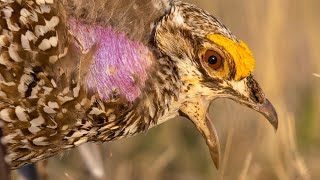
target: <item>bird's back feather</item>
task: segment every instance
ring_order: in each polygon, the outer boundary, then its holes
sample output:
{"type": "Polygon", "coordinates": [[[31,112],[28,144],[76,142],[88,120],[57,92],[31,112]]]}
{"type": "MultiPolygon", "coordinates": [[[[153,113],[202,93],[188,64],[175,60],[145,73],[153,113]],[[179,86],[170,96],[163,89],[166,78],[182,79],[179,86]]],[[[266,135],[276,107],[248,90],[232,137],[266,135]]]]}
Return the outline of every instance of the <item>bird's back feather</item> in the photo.
{"type": "Polygon", "coordinates": [[[63,3],[67,8],[69,15],[79,18],[89,23],[97,23],[103,26],[108,26],[112,27],[115,31],[124,33],[130,38],[134,40],[141,41],[145,43],[149,43],[156,22],[162,17],[170,7],[170,0],[103,0],[63,0],[63,3]]]}

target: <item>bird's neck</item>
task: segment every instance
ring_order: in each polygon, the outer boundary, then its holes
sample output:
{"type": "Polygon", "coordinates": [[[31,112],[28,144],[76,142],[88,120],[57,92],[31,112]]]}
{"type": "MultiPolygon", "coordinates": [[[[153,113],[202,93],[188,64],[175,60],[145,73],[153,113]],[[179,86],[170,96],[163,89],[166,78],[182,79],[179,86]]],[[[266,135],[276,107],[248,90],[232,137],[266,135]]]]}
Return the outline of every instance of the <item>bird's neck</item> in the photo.
{"type": "Polygon", "coordinates": [[[81,88],[79,98],[79,103],[75,105],[76,109],[72,113],[71,117],[77,117],[77,122],[63,132],[67,147],[84,143],[90,141],[109,141],[130,136],[145,131],[154,126],[169,119],[176,115],[179,107],[177,101],[180,90],[180,77],[175,63],[169,58],[160,54],[160,52],[153,52],[152,48],[148,47],[143,43],[132,40],[108,26],[103,26],[96,24],[89,25],[78,19],[72,18],[68,20],[69,30],[73,40],[71,41],[72,51],[69,55],[76,54],[81,54],[79,66],[79,82],[81,82],[81,88]]]}
{"type": "MultiPolygon", "coordinates": [[[[180,77],[175,63],[165,56],[163,58],[160,53],[151,51],[152,49],[139,42],[128,39],[125,35],[114,31],[111,27],[106,27],[94,24],[89,25],[80,20],[74,19],[69,19],[69,29],[74,39],[73,45],[78,53],[82,54],[80,61],[80,74],[83,94],[94,94],[82,103],[80,108],[78,104],[79,109],[86,109],[86,111],[81,112],[79,120],[70,131],[83,132],[84,139],[80,139],[79,143],[94,140],[109,141],[133,135],[147,130],[152,127],[173,117],[177,114],[179,104],[177,101],[180,90],[180,77]]],[[[71,135],[71,137],[65,137],[72,142],[78,138],[71,133],[66,133],[71,135]]]]}
{"type": "Polygon", "coordinates": [[[116,31],[112,27],[95,24],[88,25],[82,20],[72,18],[68,20],[69,28],[73,38],[74,54],[82,54],[79,65],[80,69],[81,94],[88,96],[77,105],[75,113],[79,120],[72,127],[68,128],[69,133],[66,132],[65,139],[68,139],[68,144],[79,144],[89,141],[109,141],[130,136],[142,132],[177,115],[179,104],[177,101],[181,88],[180,76],[178,70],[174,61],[158,52],[154,52],[152,48],[148,47],[143,43],[127,38],[127,36],[116,31]]]}
{"type": "Polygon", "coordinates": [[[132,136],[141,132],[145,132],[149,129],[177,115],[178,110],[180,105],[178,101],[178,97],[180,92],[181,86],[180,78],[177,70],[174,64],[166,56],[158,60],[158,64],[153,66],[150,72],[153,76],[148,78],[145,83],[146,84],[142,91],[141,95],[132,103],[123,103],[120,99],[107,102],[96,99],[90,100],[93,102],[84,115],[85,120],[82,125],[81,122],[77,128],[87,133],[87,137],[86,141],[96,140],[105,141],[110,141],[132,136]],[[88,132],[95,132],[90,135],[88,132]]]}

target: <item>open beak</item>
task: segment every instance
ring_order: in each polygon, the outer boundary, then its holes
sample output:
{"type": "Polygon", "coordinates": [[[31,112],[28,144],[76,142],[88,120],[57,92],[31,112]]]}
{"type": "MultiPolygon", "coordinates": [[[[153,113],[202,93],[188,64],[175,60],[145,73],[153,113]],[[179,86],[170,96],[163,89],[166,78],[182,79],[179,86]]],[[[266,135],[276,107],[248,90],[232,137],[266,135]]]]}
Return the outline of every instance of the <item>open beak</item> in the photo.
{"type": "MultiPolygon", "coordinates": [[[[180,109],[180,115],[186,117],[192,121],[204,138],[210,151],[211,157],[217,169],[219,168],[220,150],[219,140],[215,129],[207,113],[210,102],[200,98],[192,101],[185,102],[180,109]]],[[[267,120],[268,120],[276,131],[278,127],[278,118],[275,109],[270,102],[265,96],[257,82],[254,80],[252,76],[250,76],[242,81],[240,85],[235,85],[232,89],[233,95],[229,96],[223,96],[234,100],[239,103],[247,106],[255,110],[265,116],[267,120]]]]}

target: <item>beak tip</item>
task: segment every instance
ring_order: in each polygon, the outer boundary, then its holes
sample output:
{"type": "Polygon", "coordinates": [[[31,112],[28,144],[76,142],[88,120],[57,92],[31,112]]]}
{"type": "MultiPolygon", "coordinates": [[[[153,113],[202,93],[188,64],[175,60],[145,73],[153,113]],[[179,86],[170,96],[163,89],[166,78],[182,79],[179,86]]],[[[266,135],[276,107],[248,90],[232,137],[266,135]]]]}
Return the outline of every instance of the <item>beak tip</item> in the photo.
{"type": "Polygon", "coordinates": [[[219,162],[214,162],[216,169],[219,170],[219,162]]]}
{"type": "Polygon", "coordinates": [[[272,106],[272,111],[271,111],[272,113],[264,116],[268,119],[268,120],[274,129],[275,132],[277,132],[278,128],[278,117],[276,112],[272,106]]]}
{"type": "Polygon", "coordinates": [[[273,127],[275,131],[276,132],[278,128],[278,117],[277,113],[275,109],[268,99],[266,99],[262,105],[261,107],[260,105],[259,112],[263,114],[273,127]]]}
{"type": "Polygon", "coordinates": [[[276,134],[277,130],[278,130],[278,117],[276,111],[273,109],[274,110],[272,114],[273,115],[270,115],[267,117],[269,121],[272,125],[276,134]]]}
{"type": "Polygon", "coordinates": [[[219,151],[215,152],[211,151],[210,152],[212,159],[213,162],[217,170],[219,169],[220,165],[220,155],[219,151]]]}
{"type": "Polygon", "coordinates": [[[275,133],[277,133],[278,127],[278,122],[277,124],[273,124],[273,126],[275,133]]]}
{"type": "Polygon", "coordinates": [[[277,132],[278,128],[278,123],[274,126],[275,134],[277,132]]]}
{"type": "Polygon", "coordinates": [[[277,116],[276,123],[274,125],[274,129],[276,133],[278,129],[278,118],[277,116]]]}

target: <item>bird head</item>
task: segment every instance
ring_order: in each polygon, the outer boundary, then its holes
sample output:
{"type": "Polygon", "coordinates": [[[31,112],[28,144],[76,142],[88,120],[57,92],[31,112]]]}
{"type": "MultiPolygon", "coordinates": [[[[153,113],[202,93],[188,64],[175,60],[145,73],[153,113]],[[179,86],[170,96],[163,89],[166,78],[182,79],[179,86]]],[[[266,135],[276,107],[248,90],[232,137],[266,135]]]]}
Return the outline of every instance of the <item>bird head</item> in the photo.
{"type": "Polygon", "coordinates": [[[209,148],[213,160],[216,166],[219,167],[219,142],[214,128],[207,114],[207,110],[210,104],[214,99],[221,98],[229,98],[258,112],[265,116],[276,130],[278,126],[277,115],[275,109],[266,97],[259,85],[252,75],[254,68],[255,60],[248,46],[242,41],[237,39],[221,22],[205,11],[193,5],[177,1],[174,1],[172,7],[165,17],[157,24],[155,35],[155,41],[161,53],[169,57],[175,64],[178,70],[182,85],[179,99],[183,100],[180,110],[180,114],[190,119],[196,126],[205,139],[209,148]]]}

